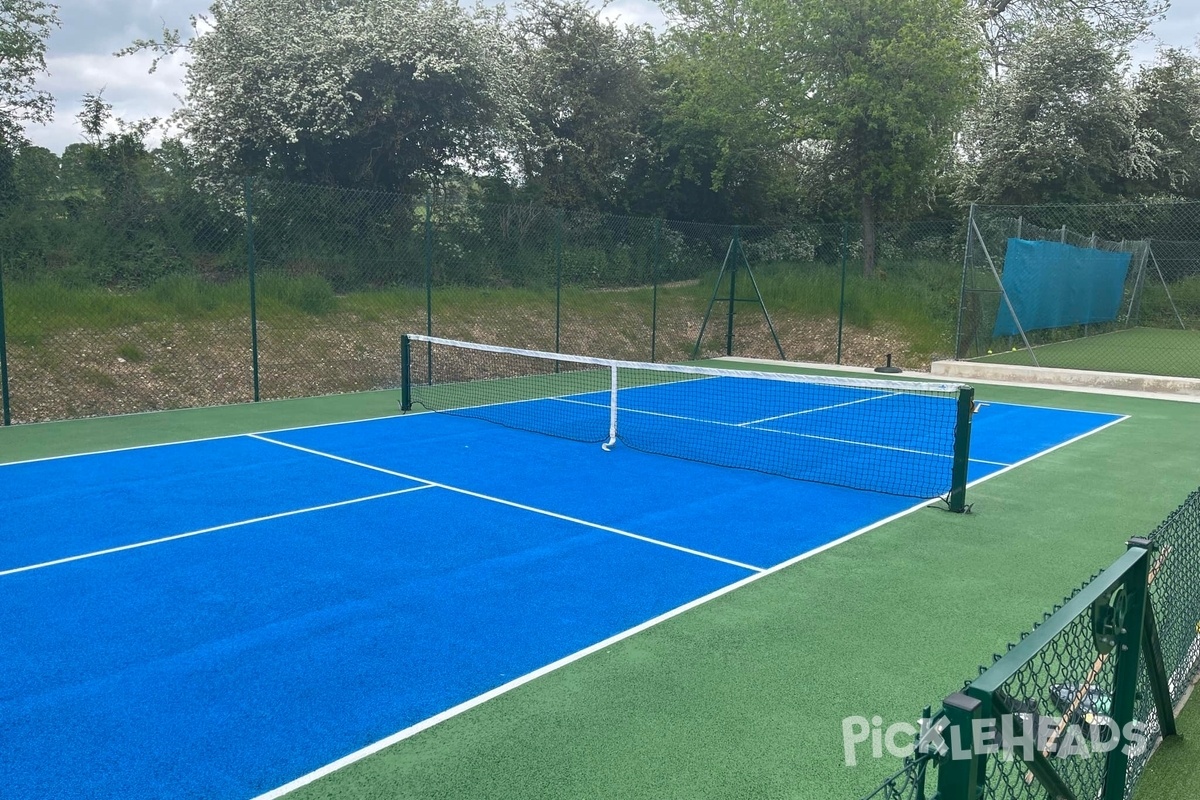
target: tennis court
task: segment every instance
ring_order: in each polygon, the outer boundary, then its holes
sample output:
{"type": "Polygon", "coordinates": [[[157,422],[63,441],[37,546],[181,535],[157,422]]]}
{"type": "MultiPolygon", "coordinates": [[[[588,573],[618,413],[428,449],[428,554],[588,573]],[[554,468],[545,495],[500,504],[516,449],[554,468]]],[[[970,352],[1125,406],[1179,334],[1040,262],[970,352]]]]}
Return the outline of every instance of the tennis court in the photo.
{"type": "MultiPolygon", "coordinates": [[[[759,390],[758,380],[673,380],[622,387],[618,403],[629,425],[610,449],[505,426],[529,418],[553,419],[555,426],[608,433],[609,409],[590,372],[566,376],[572,391],[530,401],[528,376],[503,382],[508,399],[473,404],[470,415],[421,413],[22,461],[0,467],[7,502],[0,546],[1,620],[9,645],[0,650],[0,692],[5,710],[0,782],[13,797],[254,797],[319,775],[340,759],[355,760],[608,645],[906,514],[931,513],[963,526],[975,518],[933,511],[946,458],[929,449],[939,432],[896,422],[920,417],[937,423],[941,401],[921,395],[908,412],[898,392],[835,383],[806,385],[803,403],[759,390]],[[801,480],[770,473],[810,470],[835,461],[837,470],[801,480]],[[847,487],[867,474],[883,491],[847,487]]],[[[973,416],[968,477],[972,483],[1021,470],[1040,456],[1123,427],[1124,414],[984,400],[973,416]]]]}
{"type": "MultiPolygon", "coordinates": [[[[1177,330],[1146,328],[1132,328],[1073,339],[1036,345],[1033,349],[1039,366],[1053,368],[1104,371],[1193,378],[1200,378],[1200,333],[1193,330],[1177,330]]],[[[1024,348],[1019,340],[1013,340],[1010,347],[992,354],[980,356],[969,360],[993,363],[1035,366],[1028,349],[1024,348]]]]}

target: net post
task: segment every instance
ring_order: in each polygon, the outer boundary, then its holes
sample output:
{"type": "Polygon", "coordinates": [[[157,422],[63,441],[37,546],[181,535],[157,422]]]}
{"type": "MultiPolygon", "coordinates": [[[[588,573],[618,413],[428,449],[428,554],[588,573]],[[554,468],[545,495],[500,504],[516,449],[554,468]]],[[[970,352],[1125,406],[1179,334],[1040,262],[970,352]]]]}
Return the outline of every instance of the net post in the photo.
{"type": "Polygon", "coordinates": [[[974,389],[970,386],[961,386],[958,392],[952,470],[952,479],[948,502],[950,512],[963,513],[967,510],[966,499],[966,492],[968,477],[970,438],[972,418],[974,406],[974,389]]]}
{"type": "Polygon", "coordinates": [[[412,406],[411,393],[411,343],[408,335],[404,333],[401,337],[401,410],[406,412],[411,410],[412,406]]]}
{"type": "Polygon", "coordinates": [[[610,399],[609,437],[607,442],[603,445],[603,449],[608,450],[615,444],[617,437],[618,397],[618,387],[619,383],[618,372],[618,366],[614,364],[610,368],[611,372],[610,399]]]}

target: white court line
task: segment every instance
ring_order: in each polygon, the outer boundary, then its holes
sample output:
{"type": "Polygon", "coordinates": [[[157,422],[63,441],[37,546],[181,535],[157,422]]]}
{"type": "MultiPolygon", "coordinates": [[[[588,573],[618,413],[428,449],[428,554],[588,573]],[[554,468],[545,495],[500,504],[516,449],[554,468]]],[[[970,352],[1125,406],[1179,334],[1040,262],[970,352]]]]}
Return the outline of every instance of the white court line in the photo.
{"type": "MultiPolygon", "coordinates": [[[[414,724],[257,797],[252,800],[277,800],[294,791],[428,729],[519,687],[675,617],[772,574],[776,573],[887,524],[927,507],[930,501],[924,501],[792,558],[779,564],[756,573],[668,611],[660,615],[530,672],[414,724]]],[[[1043,451],[969,483],[968,488],[973,487],[1128,419],[1124,416],[1107,424],[1043,451]]]]}
{"type": "Polygon", "coordinates": [[[0,577],[49,567],[164,543],[282,518],[390,497],[431,488],[431,485],[423,485],[341,501],[234,522],[183,533],[62,558],[35,564],[0,571],[0,577]]]}
{"type": "MultiPolygon", "coordinates": [[[[848,445],[866,447],[948,459],[952,459],[954,455],[909,448],[815,435],[763,427],[753,429],[759,431],[848,445]]],[[[740,429],[744,429],[744,423],[733,423],[638,409],[625,408],[618,410],[628,414],[639,414],[740,429]]],[[[564,398],[550,398],[558,402],[597,407],[608,408],[608,405],[564,398]]],[[[1008,463],[975,458],[969,458],[972,462],[1005,467],[1008,463]]]]}
{"type": "MultiPolygon", "coordinates": [[[[4,462],[0,462],[0,470],[12,466],[131,451],[240,438],[245,436],[264,435],[325,428],[388,420],[419,418],[423,414],[409,413],[385,415],[265,430],[254,432],[242,432],[111,448],[4,462]]],[[[1020,385],[1020,388],[1028,388],[1037,391],[1072,391],[1115,396],[1133,396],[1141,399],[1177,401],[1181,398],[1130,393],[1117,390],[1110,392],[1097,390],[1093,387],[1070,387],[1034,385],[1020,385]]],[[[995,401],[986,401],[991,405],[1003,405],[1016,407],[1041,408],[1090,414],[1109,414],[1113,412],[1091,411],[1050,406],[1032,405],[995,401]]],[[[112,415],[113,419],[170,413],[195,409],[173,409],[112,415]]],[[[73,420],[23,423],[21,428],[57,424],[73,420]]],[[[662,384],[648,384],[632,387],[624,387],[618,390],[622,392],[637,388],[649,388],[684,381],[673,381],[662,384]]],[[[1007,386],[1011,384],[995,381],[975,381],[992,385],[1007,386]]],[[[480,408],[521,401],[506,401],[484,406],[467,407],[480,408]]],[[[231,408],[254,405],[248,403],[240,403],[227,406],[231,408]]],[[[560,401],[564,398],[530,398],[528,401],[554,399],[560,401]]],[[[576,396],[596,393],[596,390],[580,393],[576,396]]],[[[395,390],[376,390],[381,393],[388,392],[399,393],[395,390]]],[[[323,395],[316,398],[333,397],[340,395],[323,395]]],[[[854,367],[854,371],[870,372],[865,367],[862,371],[854,367]]],[[[1200,402],[1198,398],[1187,402],[1200,402]]],[[[914,377],[913,382],[922,380],[914,377]]],[[[703,376],[704,379],[717,376],[703,376]]],[[[926,377],[926,382],[934,382],[926,377]]],[[[848,371],[852,368],[841,368],[848,371]]],[[[822,365],[807,365],[817,367],[822,365]]]]}
{"type": "Polygon", "coordinates": [[[484,494],[358,461],[329,453],[274,439],[257,434],[247,434],[251,438],[385,474],[414,481],[456,493],[484,500],[603,531],[696,556],[723,563],[754,572],[762,572],[763,568],[623,530],[512,501],[484,494]]]}
{"type": "Polygon", "coordinates": [[[887,393],[870,397],[809,409],[781,414],[765,418],[735,424],[740,427],[755,425],[776,420],[844,407],[886,398],[898,396],[900,393],[887,393]]]}
{"type": "MultiPolygon", "coordinates": [[[[421,417],[422,413],[406,412],[385,415],[248,432],[240,432],[195,438],[126,446],[40,457],[0,463],[0,470],[12,466],[167,447],[275,434],[389,420],[411,419],[421,417]]],[[[658,384],[648,384],[618,388],[620,393],[631,390],[712,379],[718,376],[695,376],[658,384]]],[[[521,400],[502,401],[476,406],[471,406],[450,410],[457,411],[559,399],[561,398],[534,397],[521,400]]],[[[170,409],[157,411],[112,415],[103,419],[130,417],[179,411],[188,411],[196,409],[170,409]]],[[[51,425],[75,420],[59,420],[53,421],[21,424],[22,428],[41,425],[51,425]]],[[[599,389],[579,392],[569,396],[576,397],[591,394],[606,394],[609,390],[599,389]]],[[[248,403],[225,405],[229,408],[253,405],[248,403]]],[[[390,392],[398,396],[400,389],[390,390],[376,390],[380,392],[390,392]]],[[[322,395],[315,398],[334,397],[340,395],[322,395]]],[[[440,384],[448,386],[456,384],[440,384]]]]}

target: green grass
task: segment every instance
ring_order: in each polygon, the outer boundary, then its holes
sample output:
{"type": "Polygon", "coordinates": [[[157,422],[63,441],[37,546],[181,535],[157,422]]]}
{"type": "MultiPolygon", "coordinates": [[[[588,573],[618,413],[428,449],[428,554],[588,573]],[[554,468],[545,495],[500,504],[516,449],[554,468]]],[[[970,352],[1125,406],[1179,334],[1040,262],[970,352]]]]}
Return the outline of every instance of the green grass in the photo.
{"type": "MultiPolygon", "coordinates": [[[[1200,331],[1145,328],[1134,328],[1090,337],[1036,346],[1034,350],[1038,366],[1055,368],[1123,372],[1195,378],[1200,378],[1200,331]]],[[[973,360],[986,362],[1033,366],[1033,361],[1028,350],[1018,349],[979,357],[973,360]]]]}
{"type": "Polygon", "coordinates": [[[1177,720],[1178,736],[1164,741],[1149,763],[1133,800],[1166,800],[1170,798],[1195,797],[1200,789],[1200,702],[1192,701],[1184,708],[1177,720]]]}
{"type": "MultiPolygon", "coordinates": [[[[774,797],[819,800],[861,797],[899,765],[891,759],[844,766],[839,721],[850,713],[912,722],[923,706],[939,702],[1090,574],[1123,553],[1126,538],[1151,531],[1196,485],[1195,453],[1200,451],[1200,404],[980,385],[979,398],[1130,414],[1129,420],[971,489],[975,512],[965,517],[923,509],[645,631],[464,713],[296,792],[295,798],[359,798],[774,797]]],[[[23,426],[0,430],[0,461],[396,413],[395,391],[23,426]]],[[[1173,800],[1200,795],[1192,737],[1200,735],[1195,703],[1183,720],[1185,736],[1156,755],[1137,800],[1173,800]]],[[[802,524],[804,509],[779,509],[802,524]]]]}
{"type": "MultiPolygon", "coordinates": [[[[910,340],[912,352],[924,356],[948,349],[957,311],[960,268],[944,262],[917,260],[891,263],[887,272],[869,280],[858,274],[849,274],[846,281],[845,320],[848,324],[868,329],[880,325],[893,325],[904,331],[910,340]]],[[[757,271],[760,288],[769,301],[771,313],[791,313],[801,315],[836,315],[839,308],[841,288],[840,272],[829,268],[787,264],[773,266],[757,271]]]]}
{"type": "MultiPolygon", "coordinates": [[[[10,338],[35,347],[46,335],[71,330],[102,332],[167,320],[177,324],[245,317],[249,308],[249,286],[246,280],[217,283],[191,275],[171,275],[140,291],[119,291],[46,279],[34,282],[15,282],[6,287],[10,338]]],[[[846,323],[863,328],[887,324],[905,332],[920,355],[946,350],[952,329],[957,293],[957,267],[939,262],[915,261],[893,263],[887,273],[869,281],[853,273],[846,278],[846,323]]],[[[259,314],[295,323],[343,312],[372,322],[394,317],[398,312],[424,309],[425,294],[422,288],[384,288],[336,294],[328,281],[317,275],[290,276],[266,271],[256,281],[259,314]]],[[[773,316],[838,317],[842,279],[836,266],[781,262],[756,268],[759,284],[773,316]]],[[[486,312],[495,319],[517,319],[516,328],[533,320],[553,325],[555,288],[438,286],[433,293],[435,315],[450,319],[486,312]]],[[[624,289],[587,289],[567,285],[562,290],[564,320],[571,322],[586,318],[591,323],[615,327],[633,317],[649,319],[654,293],[649,285],[624,289]]],[[[693,282],[659,289],[660,299],[669,304],[672,297],[687,303],[695,322],[706,305],[717,274],[714,269],[693,282]]],[[[746,297],[752,292],[743,274],[739,295],[746,297]]]]}

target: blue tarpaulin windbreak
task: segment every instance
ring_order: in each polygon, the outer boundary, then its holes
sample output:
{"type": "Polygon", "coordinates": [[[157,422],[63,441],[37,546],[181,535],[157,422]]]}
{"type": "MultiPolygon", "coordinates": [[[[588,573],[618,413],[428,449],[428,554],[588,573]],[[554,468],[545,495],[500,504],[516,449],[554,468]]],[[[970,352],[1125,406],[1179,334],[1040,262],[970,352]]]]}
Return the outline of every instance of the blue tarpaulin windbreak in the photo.
{"type": "Polygon", "coordinates": [[[1005,303],[1001,302],[993,333],[994,337],[1017,335],[1021,329],[1026,331],[1114,321],[1119,314],[1124,286],[1131,261],[1129,252],[1113,252],[1046,241],[1030,241],[1013,238],[1008,240],[1002,284],[1016,314],[1016,321],[1005,303]]]}

